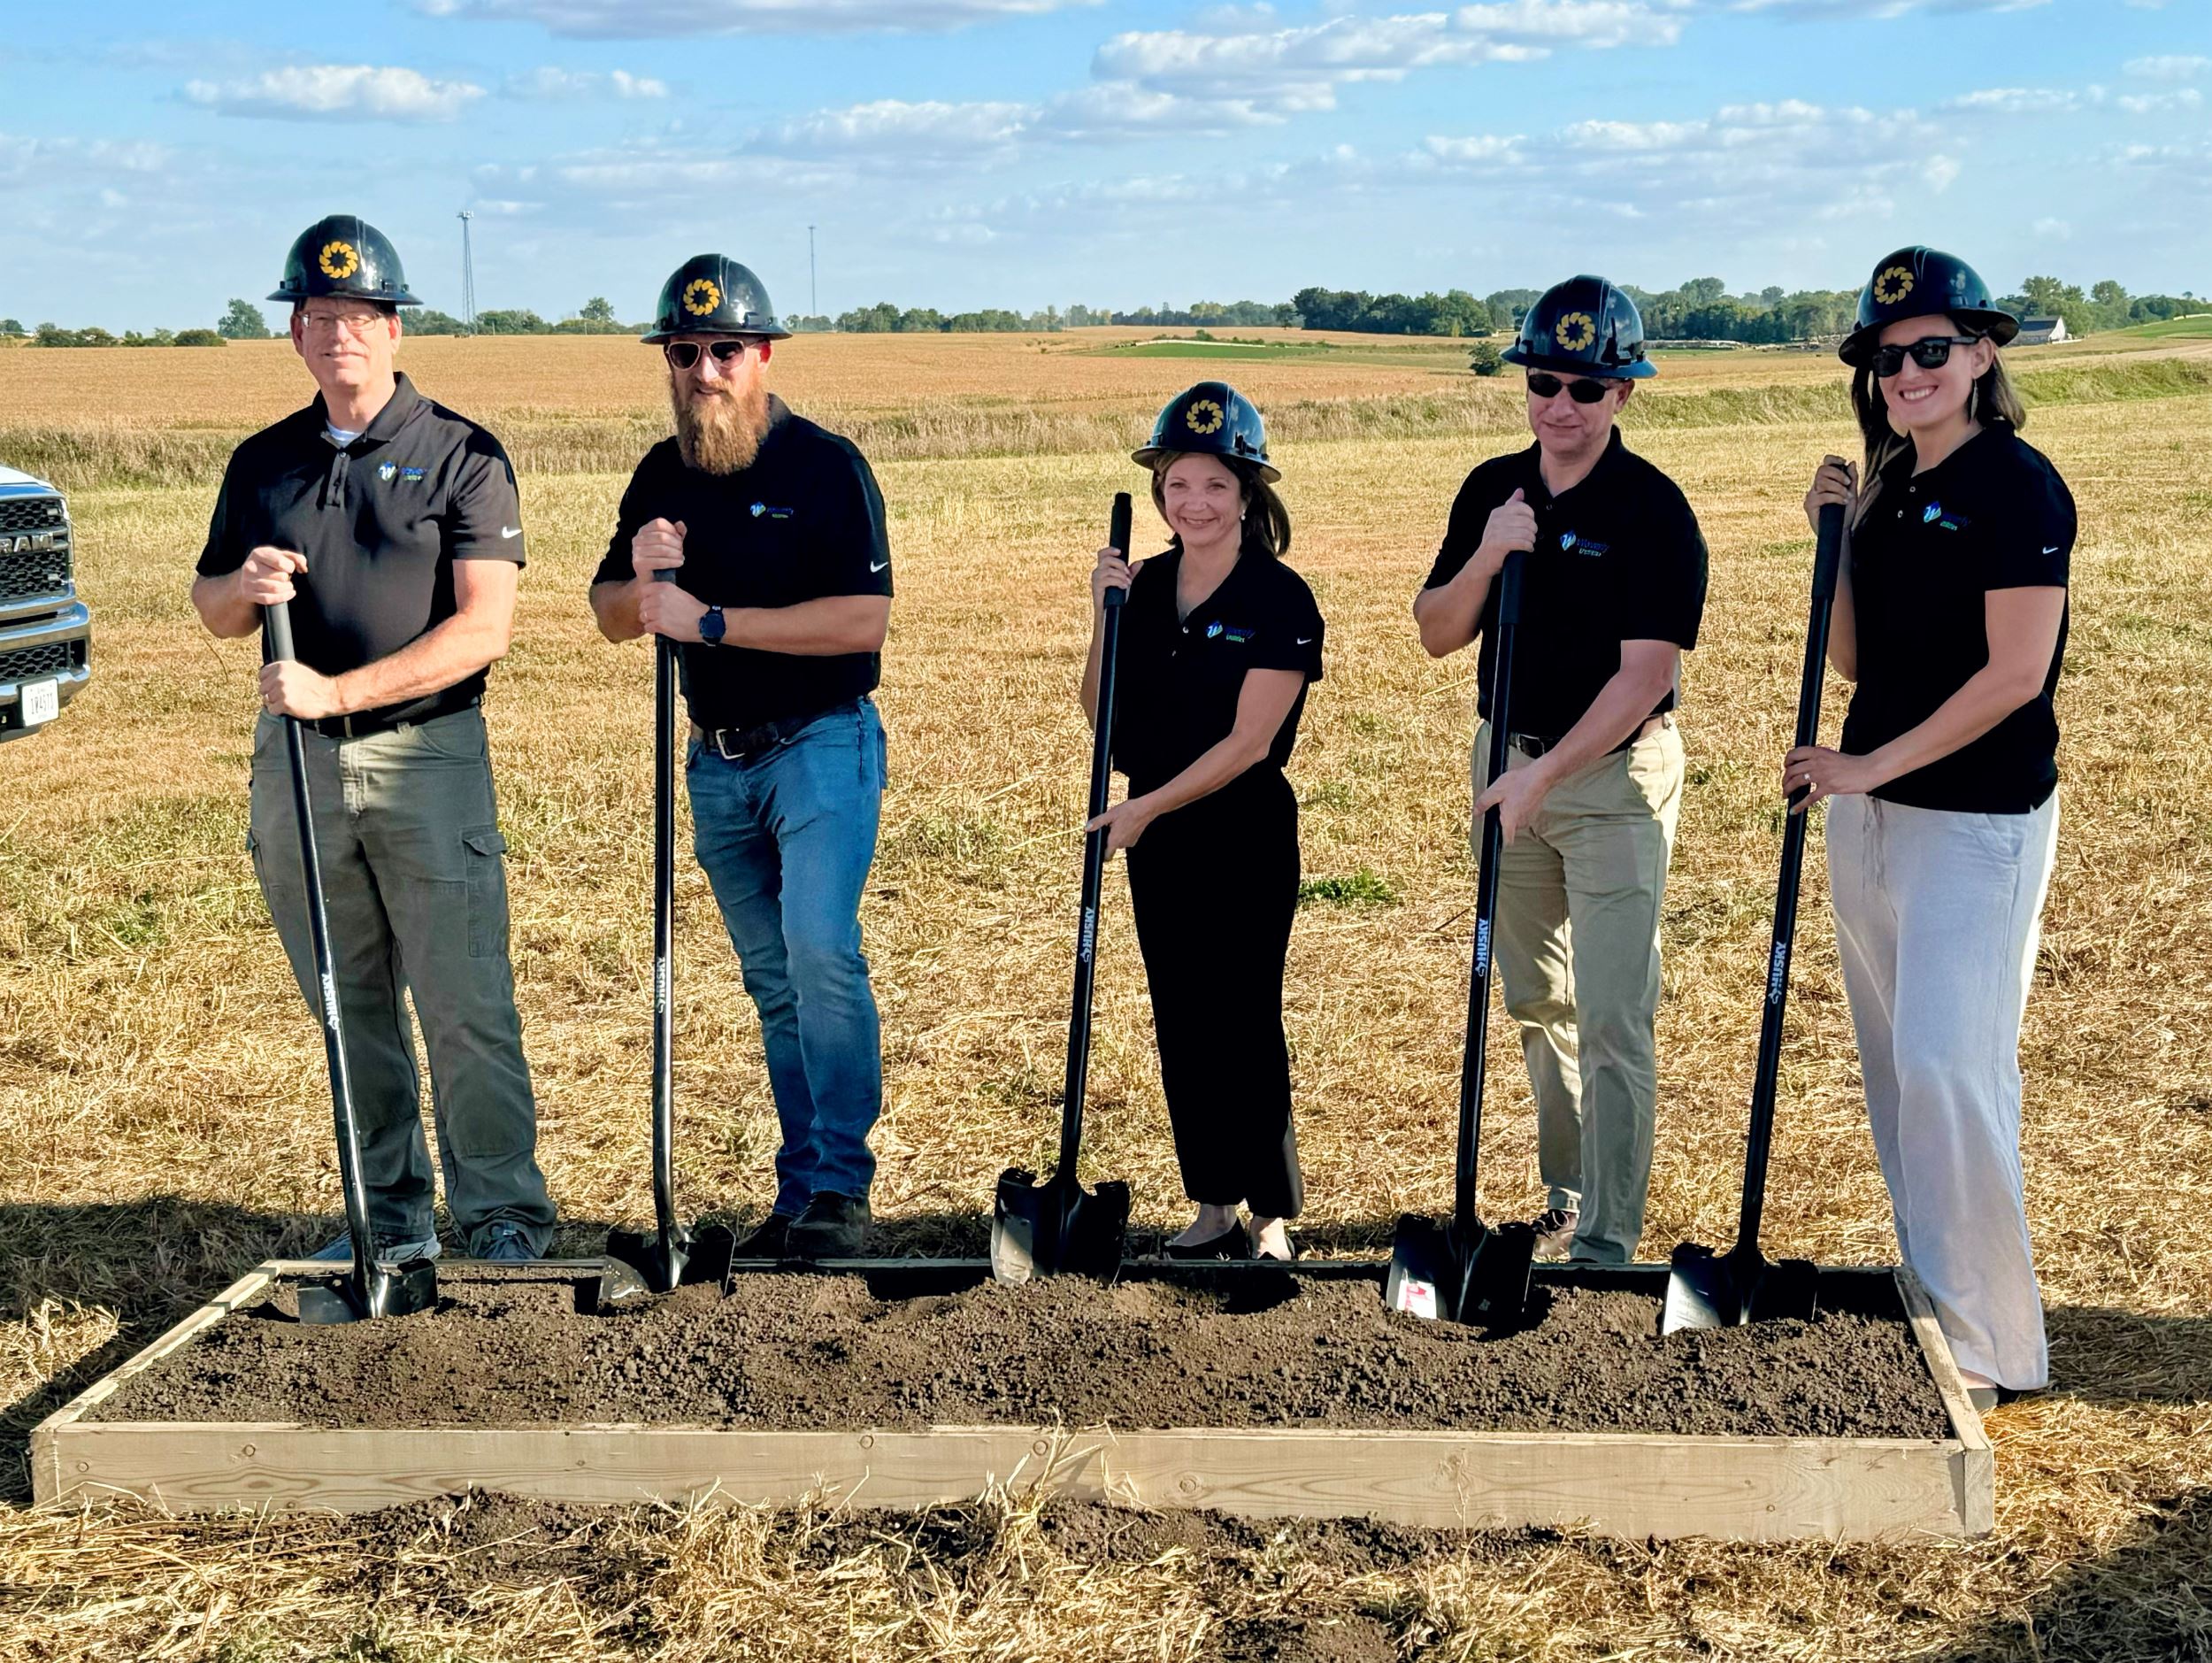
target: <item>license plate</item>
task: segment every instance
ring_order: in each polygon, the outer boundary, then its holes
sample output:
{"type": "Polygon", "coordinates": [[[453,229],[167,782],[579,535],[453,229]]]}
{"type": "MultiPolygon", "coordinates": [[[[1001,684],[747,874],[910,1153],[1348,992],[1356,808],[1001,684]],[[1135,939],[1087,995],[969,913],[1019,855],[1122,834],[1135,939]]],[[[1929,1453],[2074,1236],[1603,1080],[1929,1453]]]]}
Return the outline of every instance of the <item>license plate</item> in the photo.
{"type": "Polygon", "coordinates": [[[51,679],[23,686],[20,696],[21,712],[26,728],[38,726],[53,720],[58,715],[59,707],[58,683],[51,679]]]}

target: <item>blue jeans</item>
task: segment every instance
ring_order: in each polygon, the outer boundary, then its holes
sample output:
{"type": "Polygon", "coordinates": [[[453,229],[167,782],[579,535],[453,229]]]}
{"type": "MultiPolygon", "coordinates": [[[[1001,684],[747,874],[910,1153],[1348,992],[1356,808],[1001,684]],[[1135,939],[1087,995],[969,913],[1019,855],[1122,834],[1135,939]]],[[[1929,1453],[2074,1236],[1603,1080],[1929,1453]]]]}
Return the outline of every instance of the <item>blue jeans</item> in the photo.
{"type": "Polygon", "coordinates": [[[818,1191],[866,1197],[875,1166],[865,1140],[882,1107],[880,1032],[856,915],[875,851],[886,767],[885,735],[873,703],[864,698],[827,712],[769,752],[733,762],[695,741],[686,764],[697,858],[710,882],[761,1020],[770,1082],[780,1124],[776,1213],[796,1215],[818,1191]]]}

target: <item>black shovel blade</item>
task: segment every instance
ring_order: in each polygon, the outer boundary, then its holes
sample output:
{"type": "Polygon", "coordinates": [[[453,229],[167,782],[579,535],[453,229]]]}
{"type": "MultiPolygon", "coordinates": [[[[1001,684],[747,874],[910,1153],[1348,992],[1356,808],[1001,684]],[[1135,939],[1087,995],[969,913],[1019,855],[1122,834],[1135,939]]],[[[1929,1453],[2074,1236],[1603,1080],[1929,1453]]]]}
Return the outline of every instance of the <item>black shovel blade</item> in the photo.
{"type": "Polygon", "coordinates": [[[617,1267],[603,1279],[603,1304],[615,1305],[636,1295],[624,1269],[633,1274],[647,1292],[663,1295],[679,1286],[712,1283],[726,1291],[735,1243],[733,1232],[722,1226],[707,1226],[690,1230],[675,1229],[664,1243],[660,1234],[610,1229],[604,1250],[607,1258],[617,1262],[617,1267]]]}
{"type": "Polygon", "coordinates": [[[357,1289],[350,1273],[303,1286],[298,1292],[299,1320],[305,1324],[327,1326],[358,1320],[409,1315],[433,1308],[439,1299],[436,1265],[428,1259],[415,1259],[400,1266],[371,1265],[365,1290],[357,1289]]]}
{"type": "Polygon", "coordinates": [[[1687,1329],[1742,1326],[1756,1321],[1811,1320],[1817,1308],[1817,1268],[1809,1260],[1769,1261],[1753,1247],[1719,1254],[1698,1243],[1682,1243],[1674,1250],[1661,1324],[1663,1336],[1687,1329]]]}
{"type": "Polygon", "coordinates": [[[1017,1286],[1041,1275],[1073,1274],[1110,1282],[1118,1278],[1124,1255],[1132,1192],[1125,1182],[1106,1182],[1087,1192],[1071,1177],[1057,1175],[1040,1185],[1032,1171],[1011,1167],[1002,1174],[995,1190],[990,1253],[993,1276],[1001,1282],[1017,1286]]]}
{"type": "Polygon", "coordinates": [[[1515,1326],[1525,1319],[1528,1302],[1536,1234],[1526,1223],[1509,1223],[1493,1228],[1478,1224],[1464,1236],[1454,1225],[1409,1214],[1400,1217],[1384,1290],[1386,1308],[1422,1318],[1493,1328],[1515,1326]]]}

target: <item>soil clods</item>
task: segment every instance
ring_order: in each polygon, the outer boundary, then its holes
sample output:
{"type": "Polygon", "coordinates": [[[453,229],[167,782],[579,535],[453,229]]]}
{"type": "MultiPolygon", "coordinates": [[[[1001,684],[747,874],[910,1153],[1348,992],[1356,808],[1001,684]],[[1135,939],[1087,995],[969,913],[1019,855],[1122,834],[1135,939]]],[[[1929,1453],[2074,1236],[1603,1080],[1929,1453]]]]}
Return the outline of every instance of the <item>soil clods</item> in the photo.
{"type": "Polygon", "coordinates": [[[945,1424],[1607,1431],[1768,1436],[1946,1438],[1945,1410],[1909,1328],[1893,1311],[1824,1311],[1817,1319],[1657,1337],[1658,1291],[1539,1287],[1527,1328],[1501,1336],[1386,1312],[1373,1282],[1258,1276],[1206,1289],[1141,1280],[1110,1288],[1060,1279],[910,1297],[876,1292],[859,1276],[780,1274],[740,1277],[727,1297],[695,1287],[615,1315],[580,1314],[570,1276],[473,1271],[447,1279],[438,1310],[406,1319],[327,1328],[298,1324],[286,1287],[128,1381],[93,1412],[98,1420],[289,1422],[378,1428],[631,1422],[784,1428],[912,1428],[945,1424]]]}

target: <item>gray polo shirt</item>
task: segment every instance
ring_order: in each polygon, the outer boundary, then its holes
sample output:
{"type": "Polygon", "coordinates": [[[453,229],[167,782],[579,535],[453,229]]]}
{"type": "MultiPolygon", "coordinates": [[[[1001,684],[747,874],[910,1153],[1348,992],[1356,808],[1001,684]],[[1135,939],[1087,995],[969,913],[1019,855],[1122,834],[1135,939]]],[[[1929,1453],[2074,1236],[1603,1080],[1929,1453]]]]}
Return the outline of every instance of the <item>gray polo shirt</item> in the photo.
{"type": "MultiPolygon", "coordinates": [[[[472,558],[524,563],[522,525],[515,473],[501,444],[487,429],[424,397],[402,373],[393,397],[358,438],[342,447],[326,435],[327,413],[323,398],[244,441],[230,459],[196,571],[204,577],[237,571],[253,547],[267,545],[299,551],[308,562],[290,612],[298,660],[326,674],[338,674],[391,655],[455,614],[453,562],[472,558]]],[[[368,714],[394,721],[454,707],[480,695],[486,678],[481,671],[431,697],[368,714]]]]}

